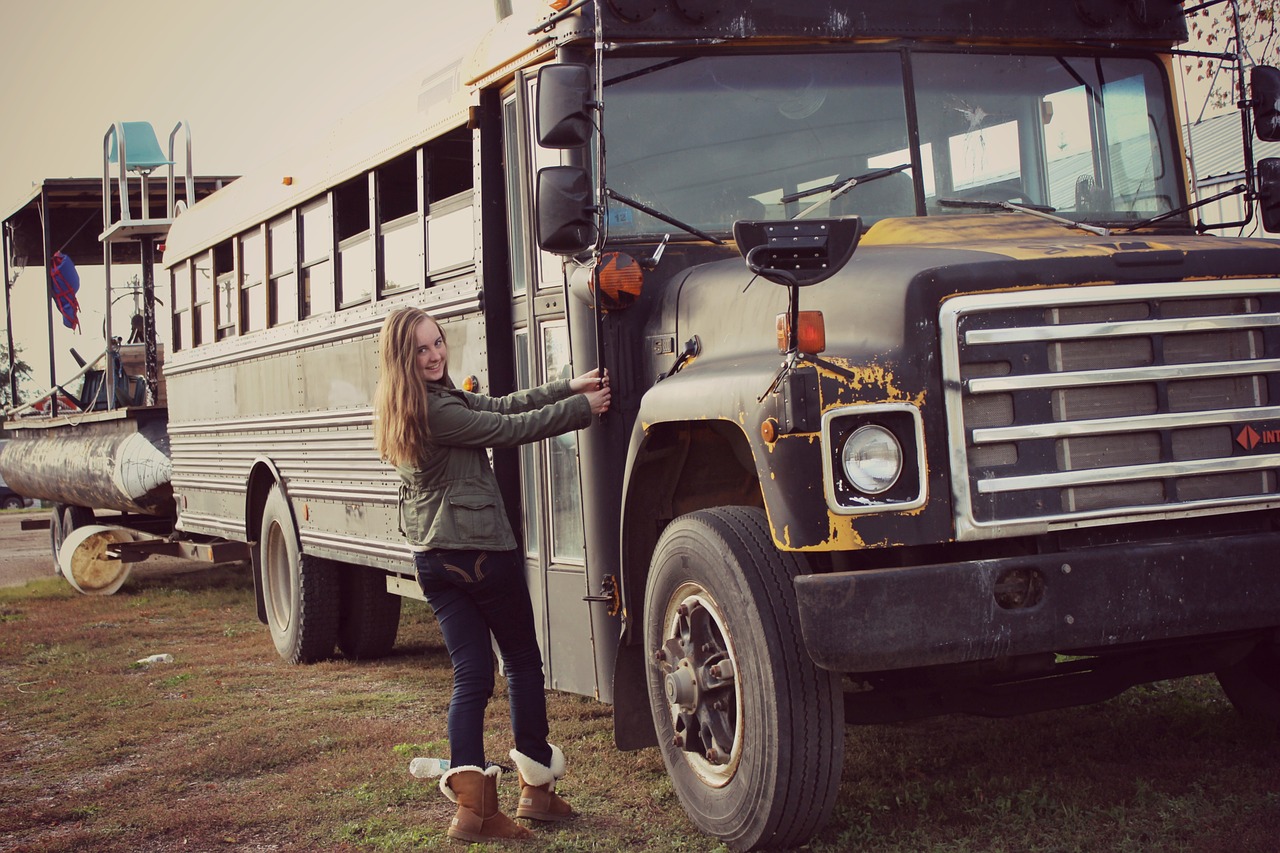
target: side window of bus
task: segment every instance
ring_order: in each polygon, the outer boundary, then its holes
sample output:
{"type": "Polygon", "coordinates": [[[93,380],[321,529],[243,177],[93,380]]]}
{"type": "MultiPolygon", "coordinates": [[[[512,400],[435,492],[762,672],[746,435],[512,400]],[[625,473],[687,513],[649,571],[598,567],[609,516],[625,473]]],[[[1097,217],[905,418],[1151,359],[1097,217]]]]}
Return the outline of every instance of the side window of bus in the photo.
{"type": "Polygon", "coordinates": [[[263,330],[266,326],[266,288],[265,284],[266,248],[262,228],[256,228],[241,235],[240,242],[240,326],[242,334],[263,330]]]}
{"type": "Polygon", "coordinates": [[[193,260],[189,259],[171,269],[171,295],[170,304],[172,308],[171,336],[173,352],[177,352],[186,348],[192,339],[191,329],[192,279],[193,260]]]}
{"type": "Polygon", "coordinates": [[[370,235],[370,174],[364,174],[351,179],[337,187],[333,194],[338,245],[338,308],[345,308],[366,302],[371,298],[374,273],[374,260],[370,235]]]}
{"type": "Polygon", "coordinates": [[[215,298],[214,308],[215,324],[215,339],[219,340],[236,335],[238,297],[236,288],[235,243],[229,239],[218,245],[214,250],[215,298]]]}
{"type": "Polygon", "coordinates": [[[190,346],[195,347],[211,343],[215,340],[214,273],[214,253],[210,251],[198,256],[194,259],[194,301],[192,311],[192,333],[190,339],[190,346]]]}
{"type": "Polygon", "coordinates": [[[376,171],[377,208],[379,228],[380,258],[379,294],[389,294],[418,288],[422,285],[424,272],[423,249],[423,235],[419,210],[418,152],[412,150],[379,167],[376,171]]]}
{"type": "Polygon", "coordinates": [[[331,312],[335,309],[335,283],[332,260],[334,236],[333,221],[329,199],[327,195],[301,207],[299,212],[301,245],[301,313],[303,318],[331,312]]]}
{"type": "Polygon", "coordinates": [[[297,233],[293,211],[273,221],[268,225],[268,321],[271,326],[288,324],[298,320],[298,296],[296,271],[298,254],[297,233]]]}
{"type": "Polygon", "coordinates": [[[475,248],[472,204],[473,178],[471,133],[465,126],[447,133],[426,145],[427,255],[428,279],[436,281],[473,266],[475,248]]]}

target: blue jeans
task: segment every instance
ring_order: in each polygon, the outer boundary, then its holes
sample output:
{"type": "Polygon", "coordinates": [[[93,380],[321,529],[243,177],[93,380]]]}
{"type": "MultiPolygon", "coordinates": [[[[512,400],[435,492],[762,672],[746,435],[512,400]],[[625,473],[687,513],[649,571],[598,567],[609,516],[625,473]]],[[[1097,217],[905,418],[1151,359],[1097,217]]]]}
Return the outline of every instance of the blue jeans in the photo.
{"type": "Polygon", "coordinates": [[[486,767],[483,732],[485,710],[494,688],[494,667],[491,638],[496,639],[507,677],[511,722],[517,751],[548,767],[551,759],[542,662],[537,642],[532,604],[517,551],[494,552],[437,549],[414,553],[418,582],[436,616],[452,663],[454,681],[448,717],[451,765],[486,767]]]}

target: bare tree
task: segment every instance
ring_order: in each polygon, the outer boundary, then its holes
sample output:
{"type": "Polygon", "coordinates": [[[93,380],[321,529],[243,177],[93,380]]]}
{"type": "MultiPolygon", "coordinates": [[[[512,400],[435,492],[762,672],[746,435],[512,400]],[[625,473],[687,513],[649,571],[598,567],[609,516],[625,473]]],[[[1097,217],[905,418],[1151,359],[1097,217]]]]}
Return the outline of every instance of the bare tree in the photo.
{"type": "MultiPolygon", "coordinates": [[[[1207,52],[1240,53],[1246,69],[1257,64],[1275,64],[1280,61],[1280,11],[1275,0],[1225,0],[1212,6],[1193,12],[1188,21],[1193,44],[1207,52]],[[1236,30],[1231,11],[1234,5],[1239,9],[1242,50],[1236,45],[1236,30]]],[[[1203,57],[1189,57],[1184,60],[1184,67],[1188,75],[1196,81],[1210,83],[1209,100],[1214,107],[1224,107],[1235,103],[1239,93],[1235,90],[1235,75],[1232,66],[1219,60],[1203,57]]]]}

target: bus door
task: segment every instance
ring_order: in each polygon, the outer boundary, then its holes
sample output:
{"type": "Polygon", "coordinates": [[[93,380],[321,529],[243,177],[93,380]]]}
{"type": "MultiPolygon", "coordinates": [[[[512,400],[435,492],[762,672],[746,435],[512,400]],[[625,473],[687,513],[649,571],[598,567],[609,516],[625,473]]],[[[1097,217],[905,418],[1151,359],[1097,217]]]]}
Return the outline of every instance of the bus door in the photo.
{"type": "MultiPolygon", "coordinates": [[[[570,433],[520,448],[525,566],[549,688],[586,695],[598,695],[591,613],[584,597],[587,593],[584,534],[577,433],[570,433]]],[[[512,312],[517,384],[523,389],[574,375],[561,259],[538,250],[532,235],[532,177],[540,166],[559,164],[560,152],[540,148],[535,142],[531,107],[537,75],[519,78],[516,86],[503,99],[504,150],[510,243],[512,312]]]]}

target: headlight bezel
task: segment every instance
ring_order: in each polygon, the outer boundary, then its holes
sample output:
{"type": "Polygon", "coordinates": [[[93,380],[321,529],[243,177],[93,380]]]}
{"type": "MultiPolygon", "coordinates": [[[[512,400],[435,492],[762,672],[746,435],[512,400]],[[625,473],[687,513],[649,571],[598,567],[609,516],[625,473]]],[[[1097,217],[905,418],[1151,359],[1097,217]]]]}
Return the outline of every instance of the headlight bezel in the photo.
{"type": "Polygon", "coordinates": [[[849,406],[827,411],[822,418],[821,435],[824,451],[824,489],[828,506],[833,513],[844,515],[915,509],[923,505],[927,497],[923,419],[916,406],[903,403],[887,403],[849,406]],[[846,443],[855,432],[866,427],[873,427],[892,437],[897,444],[901,457],[898,474],[889,485],[875,492],[859,489],[845,472],[843,459],[846,443]]]}

